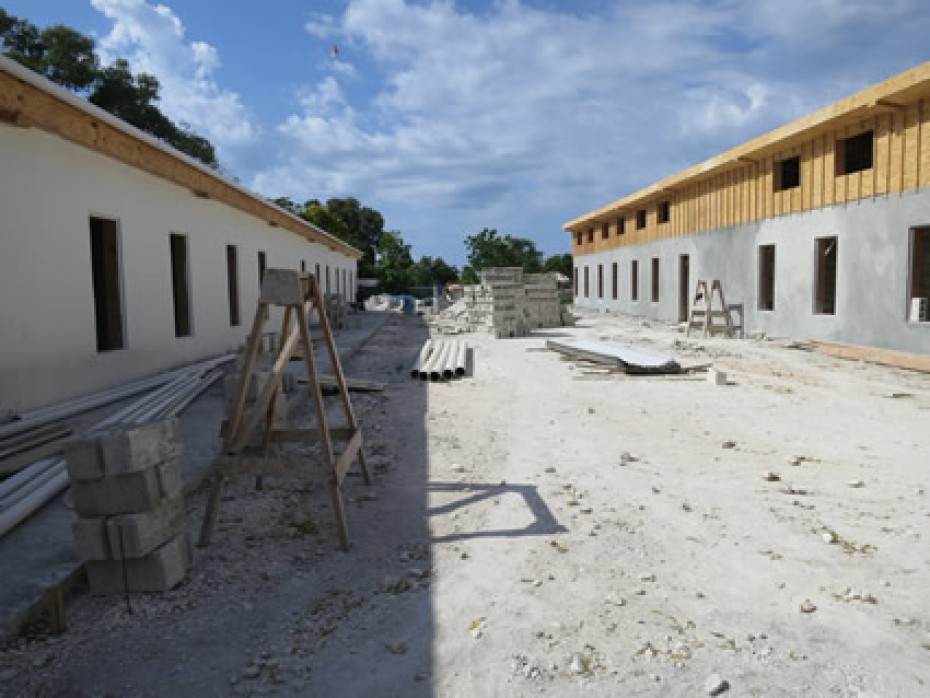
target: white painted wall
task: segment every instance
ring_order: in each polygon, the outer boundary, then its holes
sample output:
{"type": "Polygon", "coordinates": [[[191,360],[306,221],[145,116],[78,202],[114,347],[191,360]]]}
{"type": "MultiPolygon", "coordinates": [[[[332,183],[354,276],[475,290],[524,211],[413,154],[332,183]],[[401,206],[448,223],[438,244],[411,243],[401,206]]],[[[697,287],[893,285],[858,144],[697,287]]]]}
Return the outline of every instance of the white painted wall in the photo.
{"type": "Polygon", "coordinates": [[[697,279],[721,279],[728,304],[743,303],[746,332],[764,332],[767,336],[821,339],[907,351],[930,353],[930,323],[908,322],[909,239],[911,227],[930,225],[930,190],[919,190],[768,220],[575,257],[579,288],[574,300],[577,306],[630,313],[669,322],[678,322],[679,283],[678,257],[686,253],[690,259],[689,299],[697,279]],[[838,240],[837,299],[835,315],[814,314],[815,238],[836,236],[838,240]],[[758,246],[776,245],[774,310],[758,310],[758,246]],[[660,302],[651,302],[651,258],[660,258],[660,302]],[[639,260],[639,301],[630,300],[630,261],[639,260]],[[611,299],[610,265],[617,261],[620,278],[618,300],[611,299]],[[597,298],[597,265],[604,264],[604,298],[597,298]],[[589,268],[590,294],[584,298],[584,266],[589,268]]]}
{"type": "Polygon", "coordinates": [[[267,266],[300,269],[302,259],[311,273],[316,265],[355,276],[355,260],[215,201],[196,198],[187,190],[41,131],[0,125],[0,296],[0,413],[22,410],[97,390],[230,350],[244,342],[254,314],[258,291],[258,251],[266,252],[267,266]],[[125,349],[97,352],[91,267],[89,217],[117,219],[121,249],[125,349]],[[188,236],[193,322],[193,336],[175,338],[169,242],[171,232],[188,236]],[[225,247],[237,245],[239,266],[240,327],[229,327],[225,247]]]}

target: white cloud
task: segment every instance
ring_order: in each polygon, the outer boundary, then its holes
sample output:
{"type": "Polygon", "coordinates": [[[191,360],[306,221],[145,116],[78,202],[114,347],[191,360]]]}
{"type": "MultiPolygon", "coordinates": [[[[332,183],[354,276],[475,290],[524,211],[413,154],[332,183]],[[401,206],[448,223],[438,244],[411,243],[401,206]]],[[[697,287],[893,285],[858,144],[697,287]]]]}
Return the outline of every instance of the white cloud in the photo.
{"type": "Polygon", "coordinates": [[[128,55],[135,69],[155,73],[163,84],[163,106],[172,117],[192,123],[219,146],[221,160],[259,192],[298,199],[351,195],[385,213],[389,227],[400,229],[417,254],[438,254],[461,262],[461,237],[489,225],[510,234],[534,237],[549,254],[569,248],[561,223],[926,59],[924,31],[930,12],[921,0],[789,0],[657,0],[646,3],[606,0],[595,3],[559,3],[542,0],[495,0],[479,11],[454,0],[348,0],[339,14],[315,14],[304,26],[307,45],[330,56],[314,65],[319,76],[294,90],[294,109],[262,130],[237,95],[217,85],[220,56],[210,44],[185,39],[183,23],[170,8],[137,0],[91,0],[115,24],[100,45],[112,55],[128,55]]]}
{"type": "Polygon", "coordinates": [[[114,23],[111,30],[99,43],[99,50],[105,63],[122,56],[128,60],[134,72],[146,72],[156,76],[161,86],[161,107],[174,121],[188,124],[215,144],[218,148],[240,146],[254,141],[260,133],[260,127],[235,93],[221,88],[212,77],[220,65],[219,55],[214,47],[202,41],[187,42],[183,23],[168,6],[147,3],[143,0],[90,0],[93,6],[114,23]]]}

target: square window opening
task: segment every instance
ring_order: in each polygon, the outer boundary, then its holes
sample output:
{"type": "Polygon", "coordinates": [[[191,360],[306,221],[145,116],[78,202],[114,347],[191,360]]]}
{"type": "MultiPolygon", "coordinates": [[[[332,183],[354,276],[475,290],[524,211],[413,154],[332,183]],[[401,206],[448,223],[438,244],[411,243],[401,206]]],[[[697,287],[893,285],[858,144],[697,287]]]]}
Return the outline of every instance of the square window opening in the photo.
{"type": "Polygon", "coordinates": [[[858,135],[837,141],[835,159],[837,176],[854,173],[872,168],[874,145],[873,131],[867,131],[858,135]]]}
{"type": "Polygon", "coordinates": [[[796,156],[775,163],[773,181],[773,190],[777,192],[796,188],[800,186],[800,157],[796,156]]]}

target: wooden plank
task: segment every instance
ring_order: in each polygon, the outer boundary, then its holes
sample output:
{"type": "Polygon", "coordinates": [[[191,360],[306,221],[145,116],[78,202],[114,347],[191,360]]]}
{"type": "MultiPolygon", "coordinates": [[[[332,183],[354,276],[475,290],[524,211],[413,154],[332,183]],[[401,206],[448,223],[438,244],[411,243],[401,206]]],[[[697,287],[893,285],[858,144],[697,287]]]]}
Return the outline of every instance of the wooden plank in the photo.
{"type": "MultiPolygon", "coordinates": [[[[345,377],[345,385],[349,391],[364,392],[381,392],[385,389],[387,384],[382,382],[355,378],[345,377]]],[[[331,374],[319,374],[318,379],[321,385],[325,387],[338,387],[338,382],[335,376],[331,374]]],[[[297,383],[307,383],[307,378],[302,376],[298,376],[297,383]]]]}
{"type": "Polygon", "coordinates": [[[857,345],[846,344],[822,340],[812,340],[808,340],[818,352],[838,358],[864,361],[892,367],[930,373],[930,355],[914,353],[857,345]]]}
{"type": "Polygon", "coordinates": [[[917,164],[919,157],[918,126],[918,104],[911,104],[905,109],[904,156],[904,165],[902,190],[916,189],[918,182],[917,164]]]}
{"type": "Polygon", "coordinates": [[[884,114],[876,118],[875,137],[875,152],[873,196],[886,194],[888,190],[888,175],[890,138],[889,129],[890,115],[884,114]]]}
{"type": "Polygon", "coordinates": [[[340,485],[345,477],[352,463],[358,455],[362,446],[362,432],[357,430],[347,445],[345,450],[340,456],[336,465],[336,475],[337,481],[340,485]]]}

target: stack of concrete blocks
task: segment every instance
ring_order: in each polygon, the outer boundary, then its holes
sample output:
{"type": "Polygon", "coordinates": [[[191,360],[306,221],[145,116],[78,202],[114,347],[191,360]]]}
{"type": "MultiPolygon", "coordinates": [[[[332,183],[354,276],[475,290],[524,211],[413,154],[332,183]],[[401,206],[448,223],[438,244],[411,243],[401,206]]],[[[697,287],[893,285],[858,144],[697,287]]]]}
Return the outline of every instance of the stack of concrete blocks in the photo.
{"type": "Polygon", "coordinates": [[[521,268],[502,267],[484,270],[481,274],[482,286],[488,289],[490,308],[488,327],[490,332],[497,338],[519,337],[528,333],[524,320],[524,300],[523,273],[521,268]]]}
{"type": "Polygon", "coordinates": [[[183,580],[191,564],[191,549],[187,532],[186,509],[178,463],[182,448],[177,418],[139,427],[119,429],[83,436],[70,442],[66,450],[66,459],[75,511],[78,517],[73,526],[75,546],[78,554],[84,561],[92,593],[159,592],[173,588],[183,580]]]}
{"type": "Polygon", "coordinates": [[[562,312],[558,294],[558,286],[554,275],[547,273],[537,273],[524,275],[524,289],[525,293],[524,306],[524,317],[526,325],[533,329],[538,328],[557,327],[562,325],[562,312]]]}
{"type": "Polygon", "coordinates": [[[524,274],[520,268],[490,268],[481,273],[481,285],[464,286],[461,300],[439,315],[434,324],[440,332],[449,333],[465,331],[486,331],[498,338],[526,336],[532,329],[563,326],[563,317],[554,274],[524,274]]]}

